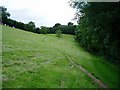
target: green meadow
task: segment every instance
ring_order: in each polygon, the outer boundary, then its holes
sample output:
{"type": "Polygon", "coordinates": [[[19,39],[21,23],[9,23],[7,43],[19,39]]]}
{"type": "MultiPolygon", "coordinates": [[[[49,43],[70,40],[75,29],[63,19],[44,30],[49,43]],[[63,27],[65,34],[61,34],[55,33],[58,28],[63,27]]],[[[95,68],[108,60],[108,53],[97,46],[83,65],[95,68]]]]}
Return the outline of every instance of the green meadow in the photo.
{"type": "Polygon", "coordinates": [[[99,88],[99,85],[96,83],[89,77],[77,67],[71,63],[68,57],[69,56],[78,64],[82,66],[93,75],[100,80],[105,84],[111,88],[113,88],[117,87],[118,81],[118,71],[116,67],[102,58],[92,55],[84,50],[75,40],[73,35],[65,35],[64,33],[62,38],[58,39],[55,34],[37,34],[13,28],[11,28],[7,26],[2,26],[2,87],[5,88],[99,88]]]}

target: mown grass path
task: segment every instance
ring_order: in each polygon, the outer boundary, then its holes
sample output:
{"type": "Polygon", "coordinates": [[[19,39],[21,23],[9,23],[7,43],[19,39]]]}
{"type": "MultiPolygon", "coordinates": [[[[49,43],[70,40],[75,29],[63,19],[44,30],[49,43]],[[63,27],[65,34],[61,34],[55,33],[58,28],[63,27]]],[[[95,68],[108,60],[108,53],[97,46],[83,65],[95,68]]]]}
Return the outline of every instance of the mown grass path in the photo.
{"type": "Polygon", "coordinates": [[[70,56],[74,62],[80,65],[86,70],[92,74],[95,77],[100,80],[106,85],[107,85],[111,88],[117,87],[118,79],[118,69],[113,65],[107,62],[103,59],[99,57],[94,56],[87,52],[82,49],[78,43],[74,40],[73,35],[63,35],[63,38],[59,39],[53,34],[41,35],[43,34],[36,34],[29,32],[24,31],[13,28],[8,27],[6,26],[2,26],[3,30],[2,55],[3,60],[2,61],[3,84],[3,89],[8,87],[13,88],[98,88],[99,86],[98,84],[94,82],[91,78],[77,67],[69,60],[68,56],[70,56]]]}
{"type": "MultiPolygon", "coordinates": [[[[73,66],[77,67],[83,72],[89,76],[89,77],[93,79],[95,83],[99,85],[99,88],[106,88],[106,90],[109,90],[109,87],[102,82],[102,81],[98,79],[88,71],[79,64],[75,62],[75,60],[69,55],[63,52],[62,51],[63,55],[67,56],[67,57],[72,65],[73,66]]],[[[62,52],[59,50],[58,50],[58,51],[62,52]]]]}
{"type": "Polygon", "coordinates": [[[73,60],[69,55],[68,57],[69,59],[72,64],[73,64],[86,74],[91,78],[95,81],[94,82],[98,84],[100,88],[108,88],[106,89],[110,88],[101,81],[94,76],[84,68],[80,65],[78,63],[74,62],[76,60],[73,60]]]}

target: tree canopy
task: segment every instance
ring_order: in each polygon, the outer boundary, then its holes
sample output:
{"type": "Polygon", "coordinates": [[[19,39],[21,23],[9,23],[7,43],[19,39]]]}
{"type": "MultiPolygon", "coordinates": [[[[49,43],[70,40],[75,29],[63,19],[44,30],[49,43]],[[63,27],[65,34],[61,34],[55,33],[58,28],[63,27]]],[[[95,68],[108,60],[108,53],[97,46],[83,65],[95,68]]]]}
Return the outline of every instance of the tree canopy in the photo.
{"type": "Polygon", "coordinates": [[[10,17],[10,13],[7,12],[7,8],[6,8],[2,6],[0,6],[0,15],[2,15],[0,18],[0,20],[1,18],[3,22],[5,25],[8,21],[8,17],[10,17]]]}
{"type": "Polygon", "coordinates": [[[109,2],[76,2],[78,1],[74,2],[74,1],[69,4],[72,6],[72,7],[77,9],[76,16],[75,18],[78,20],[79,25],[78,25],[75,34],[76,32],[76,40],[87,50],[91,52],[99,55],[104,56],[108,58],[113,60],[114,62],[118,63],[120,59],[120,34],[120,25],[119,27],[120,19],[120,2],[111,3],[109,2]]]}

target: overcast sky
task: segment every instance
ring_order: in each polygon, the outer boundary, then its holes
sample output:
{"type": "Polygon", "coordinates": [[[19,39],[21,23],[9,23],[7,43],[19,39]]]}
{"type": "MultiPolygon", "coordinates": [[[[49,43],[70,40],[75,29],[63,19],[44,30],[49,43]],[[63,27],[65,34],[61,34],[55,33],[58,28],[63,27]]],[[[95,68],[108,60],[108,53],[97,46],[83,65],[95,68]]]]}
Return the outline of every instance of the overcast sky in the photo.
{"type": "Polygon", "coordinates": [[[35,23],[37,27],[44,26],[53,26],[56,24],[54,23],[59,23],[63,25],[65,25],[69,22],[72,22],[76,24],[76,21],[72,21],[73,17],[74,19],[75,9],[71,8],[67,2],[70,0],[2,0],[0,1],[1,5],[1,6],[5,6],[10,14],[11,14],[10,18],[12,18],[12,19],[26,23],[28,23],[30,21],[36,22],[35,23]]]}

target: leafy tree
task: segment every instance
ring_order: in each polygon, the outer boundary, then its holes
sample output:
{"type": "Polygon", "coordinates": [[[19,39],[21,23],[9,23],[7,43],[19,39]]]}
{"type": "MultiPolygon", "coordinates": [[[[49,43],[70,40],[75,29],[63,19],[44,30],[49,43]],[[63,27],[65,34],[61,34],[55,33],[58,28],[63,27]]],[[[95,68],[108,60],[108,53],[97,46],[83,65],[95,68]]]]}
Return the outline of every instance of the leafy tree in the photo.
{"type": "Polygon", "coordinates": [[[119,41],[120,35],[120,25],[119,27],[120,19],[120,2],[113,3],[103,2],[84,2],[77,2],[72,1],[70,5],[75,8],[76,8],[78,12],[76,12],[76,19],[78,19],[78,23],[79,23],[75,32],[76,36],[76,40],[87,50],[93,53],[110,58],[111,59],[115,62],[118,62],[120,59],[120,39],[119,41]]]}
{"type": "Polygon", "coordinates": [[[35,23],[31,21],[28,23],[28,28],[31,32],[35,32],[35,23]]]}
{"type": "Polygon", "coordinates": [[[60,23],[56,23],[53,27],[60,27],[62,25],[60,23]]]}
{"type": "Polygon", "coordinates": [[[55,33],[53,29],[53,27],[49,27],[48,30],[49,35],[50,34],[54,34],[55,33]]]}
{"type": "Polygon", "coordinates": [[[43,26],[41,26],[41,28],[40,33],[43,34],[47,34],[49,29],[47,27],[43,26]]]}
{"type": "Polygon", "coordinates": [[[68,25],[61,25],[60,23],[56,23],[53,27],[49,28],[49,33],[56,33],[56,31],[60,29],[62,32],[62,33],[67,34],[75,34],[74,29],[75,31],[76,26],[72,24],[74,23],[70,22],[69,21],[68,25]]]}
{"type": "Polygon", "coordinates": [[[2,23],[5,24],[8,22],[8,17],[10,17],[10,13],[7,12],[7,8],[6,8],[2,6],[0,6],[0,15],[3,15],[1,16],[0,17],[0,21],[2,16],[2,23]]]}
{"type": "Polygon", "coordinates": [[[55,34],[57,30],[61,28],[62,25],[60,23],[56,23],[53,27],[52,30],[55,34]]]}
{"type": "Polygon", "coordinates": [[[56,37],[57,37],[59,38],[57,39],[62,38],[62,32],[59,28],[56,32],[56,37]]]}
{"type": "Polygon", "coordinates": [[[62,25],[60,28],[61,31],[65,34],[75,34],[75,30],[76,26],[74,25],[72,24],[74,23],[68,23],[68,25],[62,25]]]}
{"type": "Polygon", "coordinates": [[[72,22],[68,22],[68,26],[73,26],[73,23],[72,22]]]}
{"type": "Polygon", "coordinates": [[[40,33],[40,28],[37,27],[35,32],[38,33],[40,33]]]}

